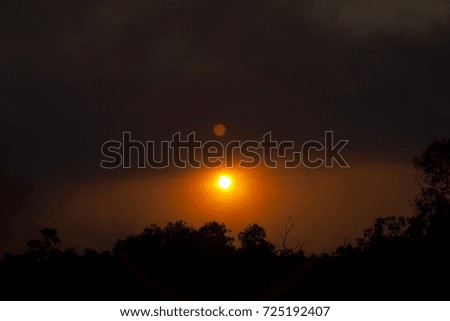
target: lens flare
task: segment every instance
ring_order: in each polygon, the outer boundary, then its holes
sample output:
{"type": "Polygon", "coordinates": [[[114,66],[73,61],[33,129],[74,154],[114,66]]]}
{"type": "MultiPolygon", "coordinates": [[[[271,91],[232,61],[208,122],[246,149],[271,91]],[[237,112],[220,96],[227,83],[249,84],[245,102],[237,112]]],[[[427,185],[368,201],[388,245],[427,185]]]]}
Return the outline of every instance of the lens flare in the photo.
{"type": "Polygon", "coordinates": [[[224,136],[227,130],[225,125],[220,123],[219,123],[214,126],[213,131],[215,135],[221,137],[219,136],[224,136]]]}

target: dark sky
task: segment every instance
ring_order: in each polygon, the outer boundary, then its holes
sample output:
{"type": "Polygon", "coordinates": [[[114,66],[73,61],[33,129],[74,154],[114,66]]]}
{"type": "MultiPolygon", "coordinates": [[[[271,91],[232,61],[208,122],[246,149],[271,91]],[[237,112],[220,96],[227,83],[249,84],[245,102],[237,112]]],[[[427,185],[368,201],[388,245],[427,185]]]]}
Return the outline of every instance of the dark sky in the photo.
{"type": "MultiPolygon", "coordinates": [[[[44,1],[2,0],[0,7],[0,178],[2,204],[0,235],[1,251],[34,233],[37,226],[48,223],[64,225],[66,215],[61,207],[54,205],[72,195],[60,196],[67,186],[85,186],[86,182],[98,181],[101,143],[110,139],[118,139],[124,130],[132,131],[134,137],[146,140],[168,139],[176,131],[207,133],[217,121],[225,123],[233,135],[244,139],[272,131],[277,137],[301,142],[308,138],[322,138],[324,130],[334,130],[337,136],[351,140],[347,152],[353,159],[355,186],[382,186],[384,181],[370,182],[387,165],[389,169],[387,194],[378,195],[387,207],[402,208],[411,192],[408,165],[412,156],[433,140],[450,137],[450,37],[448,1],[406,0],[285,1],[281,0],[218,1],[214,0],[44,1]],[[53,207],[59,219],[47,218],[53,207]],[[400,202],[395,201],[397,192],[402,193],[400,202]]],[[[64,228],[73,233],[72,242],[84,231],[85,223],[64,228]]],[[[339,188],[350,181],[348,177],[333,178],[339,188]]],[[[114,228],[108,232],[108,241],[120,232],[114,228]]],[[[85,208],[102,212],[105,208],[98,205],[85,208]]],[[[335,207],[357,213],[361,208],[335,207]]],[[[309,210],[320,210],[322,214],[328,210],[312,205],[309,210]]],[[[358,227],[377,214],[371,212],[358,227]]],[[[161,173],[145,173],[158,180],[161,173]]],[[[153,211],[163,210],[163,206],[154,206],[153,211]]],[[[346,199],[341,205],[352,201],[348,194],[346,199]]],[[[324,190],[318,186],[316,196],[324,190]]],[[[375,201],[368,199],[361,206],[375,201]]],[[[340,235],[347,231],[335,231],[340,235]]]]}

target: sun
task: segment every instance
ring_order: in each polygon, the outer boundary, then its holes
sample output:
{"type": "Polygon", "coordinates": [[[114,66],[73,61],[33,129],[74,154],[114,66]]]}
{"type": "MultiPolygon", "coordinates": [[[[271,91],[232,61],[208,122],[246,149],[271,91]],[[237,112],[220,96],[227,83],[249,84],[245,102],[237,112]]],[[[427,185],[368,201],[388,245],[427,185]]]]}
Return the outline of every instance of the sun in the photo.
{"type": "Polygon", "coordinates": [[[229,175],[220,175],[217,181],[217,185],[221,190],[226,191],[230,190],[232,188],[233,184],[233,182],[229,175]]]}

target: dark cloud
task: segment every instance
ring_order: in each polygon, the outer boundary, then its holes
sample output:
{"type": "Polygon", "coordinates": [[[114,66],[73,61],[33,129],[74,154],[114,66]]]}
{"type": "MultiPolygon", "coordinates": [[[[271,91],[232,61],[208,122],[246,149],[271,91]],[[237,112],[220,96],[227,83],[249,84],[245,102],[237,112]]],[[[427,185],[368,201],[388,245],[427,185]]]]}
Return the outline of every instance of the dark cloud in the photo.
{"type": "Polygon", "coordinates": [[[436,27],[437,25],[446,23],[448,16],[448,9],[449,3],[445,0],[398,0],[394,1],[384,0],[361,0],[350,2],[339,14],[339,22],[350,25],[359,29],[357,32],[366,32],[375,29],[385,29],[393,31],[401,30],[405,32],[419,34],[428,32],[430,28],[436,27]]]}
{"type": "MultiPolygon", "coordinates": [[[[226,123],[238,135],[257,135],[269,130],[281,138],[299,140],[322,137],[324,130],[335,130],[339,137],[350,139],[349,152],[361,158],[396,159],[407,160],[431,140],[450,136],[449,121],[450,48],[447,3],[442,1],[343,1],[243,1],[231,0],[143,1],[27,1],[16,0],[0,2],[0,96],[1,120],[30,132],[38,149],[34,165],[29,171],[37,183],[54,172],[62,171],[61,180],[69,180],[70,168],[82,163],[84,175],[97,171],[101,145],[106,139],[119,138],[124,129],[143,139],[166,139],[176,131],[208,130],[217,120],[226,123]]],[[[16,164],[14,160],[5,167],[14,172],[16,164]]],[[[16,154],[3,151],[12,159],[20,159],[16,154]]]]}
{"type": "Polygon", "coordinates": [[[30,199],[33,189],[33,176],[34,162],[36,161],[37,143],[33,135],[26,128],[15,126],[0,120],[0,208],[0,253],[15,239],[17,235],[23,232],[15,229],[17,227],[16,222],[23,217],[27,217],[27,211],[29,211],[30,199]]]}

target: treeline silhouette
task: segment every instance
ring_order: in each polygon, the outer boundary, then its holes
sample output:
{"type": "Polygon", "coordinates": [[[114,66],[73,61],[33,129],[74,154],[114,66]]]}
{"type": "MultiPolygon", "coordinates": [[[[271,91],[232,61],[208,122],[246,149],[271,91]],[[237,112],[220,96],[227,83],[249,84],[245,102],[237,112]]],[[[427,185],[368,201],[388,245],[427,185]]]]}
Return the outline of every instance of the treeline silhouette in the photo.
{"type": "Polygon", "coordinates": [[[223,223],[209,222],[197,229],[189,226],[184,221],[170,222],[166,226],[150,225],[140,233],[117,241],[112,252],[98,252],[87,249],[81,255],[72,248],[60,249],[61,242],[56,229],[42,229],[40,238],[28,242],[28,250],[22,255],[6,254],[0,262],[1,300],[141,300],[192,299],[215,300],[265,299],[302,300],[450,300],[450,140],[442,140],[431,144],[413,160],[421,190],[412,201],[414,212],[410,217],[393,216],[377,218],[373,225],[365,230],[361,238],[338,247],[331,253],[305,255],[300,244],[290,242],[293,223],[290,219],[280,233],[281,247],[277,249],[267,238],[264,228],[256,224],[249,225],[234,238],[223,223]]]}

